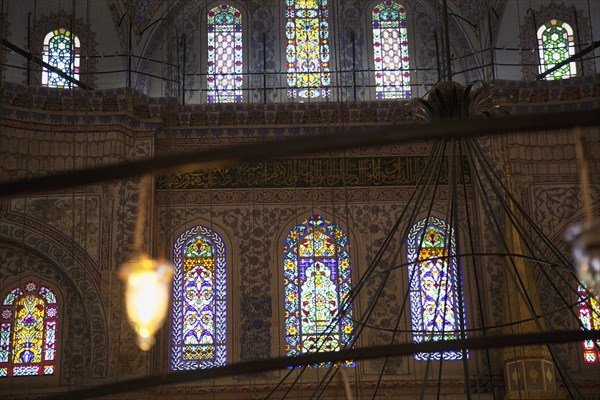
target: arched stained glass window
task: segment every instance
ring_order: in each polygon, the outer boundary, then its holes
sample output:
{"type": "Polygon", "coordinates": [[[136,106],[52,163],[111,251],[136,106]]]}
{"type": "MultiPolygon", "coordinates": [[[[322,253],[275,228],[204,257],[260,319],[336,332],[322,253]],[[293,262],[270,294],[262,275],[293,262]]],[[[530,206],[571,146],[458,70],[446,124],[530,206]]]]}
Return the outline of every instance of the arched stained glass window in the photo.
{"type": "Polygon", "coordinates": [[[372,13],[373,42],[375,70],[376,94],[377,99],[398,98],[407,98],[411,97],[410,82],[407,23],[405,7],[393,1],[386,0],[374,7],[372,13]]]}
{"type": "MultiPolygon", "coordinates": [[[[458,298],[457,291],[457,285],[462,283],[459,275],[456,255],[456,246],[453,228],[439,218],[430,216],[415,223],[411,229],[407,238],[407,252],[413,337],[413,342],[448,340],[460,338],[460,319],[466,325],[464,315],[464,298],[458,298]],[[461,318],[461,308],[463,313],[461,318]]],[[[461,351],[446,351],[442,353],[415,353],[415,360],[457,360],[462,359],[463,355],[461,351]]]]}
{"type": "Polygon", "coordinates": [[[288,97],[293,98],[299,97],[304,98],[329,97],[330,72],[329,23],[328,24],[329,12],[327,0],[286,0],[286,29],[287,45],[286,49],[287,69],[288,97]]]}
{"type": "MultiPolygon", "coordinates": [[[[559,20],[553,19],[540,27],[537,32],[539,57],[539,67],[540,73],[543,73],[557,64],[575,55],[573,30],[569,24],[559,20]]],[[[571,62],[551,73],[546,75],[545,79],[566,79],[576,75],[576,62],[571,62]]]]}
{"type": "Polygon", "coordinates": [[[33,281],[28,281],[25,285],[14,288],[3,299],[0,323],[0,377],[18,376],[54,375],[56,366],[56,348],[58,308],[56,297],[50,288],[39,284],[33,281]]]}
{"type": "MultiPolygon", "coordinates": [[[[582,329],[587,330],[600,330],[600,303],[590,295],[589,297],[585,286],[579,284],[578,289],[579,313],[579,317],[582,325],[582,329]]],[[[582,342],[583,348],[584,362],[591,364],[600,363],[600,343],[593,340],[587,340],[582,342]]]]}
{"type": "MultiPolygon", "coordinates": [[[[352,344],[353,335],[352,305],[349,299],[351,288],[351,261],[348,249],[348,237],[340,227],[318,215],[313,215],[302,223],[297,225],[290,230],[284,242],[284,290],[286,342],[286,355],[295,356],[305,353],[335,351],[343,349],[352,344]]],[[[348,361],[345,366],[354,366],[354,362],[348,361]]]]}
{"type": "Polygon", "coordinates": [[[173,252],[175,271],[173,286],[173,298],[171,344],[171,370],[186,370],[226,365],[226,270],[225,245],[222,238],[215,231],[203,226],[196,226],[182,233],[175,242],[173,252]]]}
{"type": "Polygon", "coordinates": [[[208,74],[207,78],[208,94],[208,103],[241,102],[243,97],[242,89],[243,83],[242,18],[240,11],[229,5],[223,3],[211,9],[207,14],[208,37],[208,74]]]}
{"type": "MultiPolygon", "coordinates": [[[[45,38],[43,44],[43,61],[57,68],[73,78],[78,80],[80,71],[80,42],[77,36],[73,35],[70,31],[63,28],[59,28],[48,33],[45,38]]],[[[59,88],[70,88],[73,84],[56,73],[43,68],[42,75],[42,84],[45,86],[59,88]]]]}

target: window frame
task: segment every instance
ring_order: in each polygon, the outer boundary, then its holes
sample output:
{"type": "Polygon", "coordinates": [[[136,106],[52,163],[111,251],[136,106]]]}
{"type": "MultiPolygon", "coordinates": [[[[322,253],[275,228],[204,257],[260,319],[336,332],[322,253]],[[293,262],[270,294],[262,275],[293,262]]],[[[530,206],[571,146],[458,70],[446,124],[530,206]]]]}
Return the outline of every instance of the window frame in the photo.
{"type": "Polygon", "coordinates": [[[0,294],[2,295],[1,299],[0,308],[3,312],[0,315],[0,325],[4,325],[6,321],[10,321],[8,351],[8,362],[0,362],[0,368],[7,368],[7,375],[0,375],[0,380],[3,378],[33,378],[44,382],[57,380],[60,374],[60,361],[61,357],[60,348],[60,344],[63,331],[62,326],[62,320],[65,318],[60,314],[64,311],[64,306],[61,300],[60,293],[56,286],[51,283],[33,276],[31,277],[25,277],[5,287],[0,294]],[[44,298],[44,315],[42,361],[34,363],[22,363],[28,366],[39,365],[40,369],[38,373],[34,374],[22,374],[14,375],[14,369],[15,365],[12,353],[12,343],[15,332],[15,303],[28,293],[32,293],[32,290],[28,290],[27,286],[32,284],[36,285],[35,292],[35,296],[39,298],[44,296],[40,294],[42,289],[46,289],[54,297],[54,302],[49,304],[44,298]],[[54,323],[53,352],[53,359],[46,359],[48,343],[47,327],[48,323],[54,323]],[[5,303],[9,294],[18,290],[21,292],[13,301],[10,305],[5,303]],[[48,317],[46,312],[49,307],[53,307],[57,310],[54,316],[48,317]],[[10,318],[5,318],[4,312],[12,312],[10,318]],[[52,372],[46,373],[46,367],[52,367],[52,372]]]}
{"type": "MultiPolygon", "coordinates": [[[[467,325],[467,313],[465,301],[464,278],[458,255],[458,244],[456,238],[456,229],[443,219],[431,215],[413,222],[407,235],[406,244],[407,248],[406,252],[411,319],[411,324],[413,343],[420,343],[425,342],[461,338],[466,337],[467,325]],[[433,338],[434,331],[424,329],[422,310],[424,306],[422,300],[422,287],[420,279],[420,273],[421,266],[415,262],[419,256],[420,250],[417,246],[422,246],[423,242],[417,245],[417,240],[421,240],[423,234],[431,225],[446,232],[445,243],[448,243],[447,257],[451,260],[451,271],[449,275],[451,279],[453,303],[452,308],[456,319],[451,324],[455,327],[448,336],[445,329],[441,333],[442,339],[433,338]],[[458,288],[460,284],[462,298],[458,298],[458,288]],[[463,337],[460,327],[462,323],[465,333],[463,337]],[[446,239],[449,233],[451,240],[446,239]],[[460,313],[462,305],[462,316],[460,313]]],[[[463,360],[463,350],[453,350],[449,351],[428,353],[424,352],[415,353],[414,357],[415,361],[446,361],[463,360]]],[[[466,358],[469,359],[469,352],[466,350],[466,358]]]]}
{"type": "MultiPolygon", "coordinates": [[[[302,286],[298,279],[301,275],[300,266],[300,257],[298,250],[301,240],[316,229],[309,226],[313,221],[331,234],[325,234],[332,240],[337,252],[330,258],[336,258],[336,273],[340,279],[336,285],[338,316],[341,308],[347,307],[344,313],[336,322],[337,329],[326,335],[339,335],[339,348],[329,351],[333,351],[351,348],[355,341],[355,327],[353,323],[354,306],[353,302],[345,303],[343,299],[352,293],[352,276],[353,266],[348,233],[337,224],[321,214],[311,214],[285,231],[282,242],[283,283],[282,288],[283,314],[283,340],[286,356],[295,356],[312,352],[303,350],[303,336],[301,320],[302,307],[300,299],[302,294],[302,286]],[[345,261],[349,264],[343,268],[347,270],[340,273],[340,264],[345,261]],[[333,236],[338,235],[338,240],[333,236]],[[290,264],[293,258],[294,264],[290,264]],[[296,333],[290,333],[290,329],[296,333]]],[[[356,367],[355,362],[349,360],[340,364],[346,367],[356,367]]],[[[331,366],[330,362],[311,366],[317,368],[331,366]]],[[[312,258],[325,258],[317,256],[312,258]]]]}
{"type": "Polygon", "coordinates": [[[229,351],[228,322],[230,318],[230,313],[228,307],[228,295],[227,291],[229,274],[227,270],[228,261],[227,256],[227,246],[223,236],[213,229],[199,224],[183,231],[183,232],[175,237],[171,249],[175,271],[172,286],[172,303],[170,311],[169,348],[169,355],[168,370],[175,371],[210,368],[227,364],[229,351]],[[215,307],[215,329],[214,334],[215,342],[215,357],[211,360],[183,360],[181,349],[184,343],[182,335],[183,322],[176,324],[176,317],[183,318],[183,266],[184,258],[183,253],[185,244],[197,236],[203,236],[212,240],[215,245],[213,258],[215,262],[215,286],[213,286],[215,307]],[[177,328],[181,332],[176,332],[177,328]]]}

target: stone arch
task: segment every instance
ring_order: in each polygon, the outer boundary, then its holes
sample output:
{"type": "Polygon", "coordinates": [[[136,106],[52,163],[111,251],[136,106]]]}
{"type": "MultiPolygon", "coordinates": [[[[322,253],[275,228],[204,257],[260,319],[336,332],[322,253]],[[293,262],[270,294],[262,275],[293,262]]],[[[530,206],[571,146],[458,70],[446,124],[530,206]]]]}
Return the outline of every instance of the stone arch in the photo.
{"type": "MultiPolygon", "coordinates": [[[[54,281],[66,294],[64,302],[79,309],[64,314],[68,321],[69,330],[65,336],[75,346],[83,346],[79,349],[73,348],[73,354],[78,353],[82,358],[78,358],[74,355],[68,360],[64,358],[66,365],[62,365],[63,374],[62,379],[69,381],[76,378],[75,371],[86,369],[81,376],[88,378],[102,378],[106,376],[108,364],[108,328],[100,292],[96,281],[85,264],[73,257],[73,252],[54,238],[64,236],[53,231],[52,236],[44,235],[42,231],[4,219],[0,227],[0,239],[12,256],[14,261],[3,266],[2,273],[6,275],[1,281],[11,280],[10,276],[18,276],[21,270],[35,271],[37,267],[40,273],[54,281]],[[86,340],[84,332],[88,332],[89,343],[81,343],[86,340]],[[23,262],[24,257],[29,257],[33,260],[29,263],[23,262]],[[85,364],[85,360],[89,360],[89,370],[85,364]]],[[[3,257],[3,263],[8,258],[3,257]]]]}
{"type": "MultiPolygon", "coordinates": [[[[97,70],[97,59],[94,57],[87,57],[97,55],[98,45],[95,32],[91,31],[89,23],[86,23],[83,18],[74,18],[61,8],[58,12],[51,12],[48,14],[43,14],[36,19],[32,25],[31,36],[32,49],[29,50],[35,54],[42,54],[43,42],[46,35],[54,29],[63,28],[70,30],[79,38],[81,45],[81,54],[80,81],[93,88],[96,82],[96,78],[94,74],[97,70]]],[[[42,68],[39,64],[32,63],[29,77],[31,82],[36,85],[41,85],[42,68]]]]}

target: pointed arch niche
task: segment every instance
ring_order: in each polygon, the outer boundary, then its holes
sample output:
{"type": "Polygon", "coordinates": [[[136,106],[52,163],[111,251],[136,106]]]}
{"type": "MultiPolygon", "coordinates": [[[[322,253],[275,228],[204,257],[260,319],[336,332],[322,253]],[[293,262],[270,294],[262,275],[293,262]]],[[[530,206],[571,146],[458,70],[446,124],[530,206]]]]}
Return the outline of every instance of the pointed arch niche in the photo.
{"type": "MultiPolygon", "coordinates": [[[[81,44],[79,38],[70,31],[61,27],[47,33],[44,39],[42,56],[44,61],[73,78],[79,80],[81,44]]],[[[42,72],[42,85],[55,88],[72,88],[73,84],[62,76],[43,67],[42,72]]]]}
{"type": "Polygon", "coordinates": [[[227,292],[226,249],[224,239],[212,229],[202,225],[197,225],[181,233],[174,241],[173,250],[173,261],[175,268],[173,283],[173,294],[170,355],[170,369],[174,371],[207,368],[226,365],[227,359],[227,292]]]}
{"type": "MultiPolygon", "coordinates": [[[[285,343],[286,355],[295,356],[305,353],[335,351],[351,346],[353,341],[354,327],[352,316],[353,310],[350,301],[352,264],[349,249],[348,234],[340,227],[317,213],[291,228],[284,240],[283,262],[285,325],[285,343]]],[[[351,360],[344,364],[351,367],[355,365],[351,360]]]]}
{"type": "Polygon", "coordinates": [[[44,376],[56,374],[58,362],[57,345],[59,307],[55,291],[48,285],[40,283],[38,279],[27,279],[21,284],[11,287],[1,300],[0,329],[0,377],[23,376],[44,376]]]}
{"type": "MultiPolygon", "coordinates": [[[[578,314],[581,324],[583,330],[600,330],[600,303],[594,297],[589,296],[588,292],[583,284],[579,284],[577,288],[579,306],[578,307],[578,314]]],[[[600,344],[593,340],[587,340],[582,342],[583,352],[583,358],[586,363],[591,364],[596,364],[600,363],[600,344]]]]}
{"type": "MultiPolygon", "coordinates": [[[[464,301],[464,294],[459,297],[458,285],[462,285],[462,278],[459,274],[459,265],[456,257],[457,245],[453,228],[443,220],[433,216],[429,216],[414,223],[407,237],[407,254],[412,326],[413,334],[413,342],[449,340],[461,338],[461,326],[466,330],[466,323],[464,301]]],[[[441,353],[415,353],[415,360],[463,360],[463,351],[446,351],[441,353]]]]}
{"type": "Polygon", "coordinates": [[[326,98],[330,96],[331,92],[330,86],[331,82],[330,19],[330,5],[328,0],[285,0],[284,4],[285,10],[285,50],[287,77],[287,98],[326,98]]]}
{"type": "MultiPolygon", "coordinates": [[[[552,68],[557,64],[566,60],[575,54],[575,49],[573,29],[568,23],[557,19],[552,19],[539,27],[537,31],[537,40],[539,56],[539,70],[540,74],[552,68]]],[[[571,62],[544,77],[546,80],[567,79],[576,76],[577,73],[576,62],[571,62]]]]}
{"type": "Polygon", "coordinates": [[[375,91],[377,99],[402,99],[411,97],[410,77],[409,38],[407,24],[407,11],[402,3],[391,0],[384,0],[375,3],[370,13],[375,81],[375,91]]]}
{"type": "Polygon", "coordinates": [[[218,103],[241,102],[243,98],[243,39],[242,34],[243,20],[241,11],[228,3],[222,2],[209,8],[207,15],[207,88],[208,92],[207,97],[209,103],[218,103]]]}

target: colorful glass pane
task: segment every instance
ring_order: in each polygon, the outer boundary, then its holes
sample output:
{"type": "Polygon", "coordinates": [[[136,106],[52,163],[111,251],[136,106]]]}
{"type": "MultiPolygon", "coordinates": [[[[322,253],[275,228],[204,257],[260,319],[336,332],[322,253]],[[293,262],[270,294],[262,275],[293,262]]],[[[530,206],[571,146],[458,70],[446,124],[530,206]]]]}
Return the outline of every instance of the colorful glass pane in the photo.
{"type": "MultiPolygon", "coordinates": [[[[540,64],[539,67],[540,73],[543,73],[557,64],[568,59],[575,54],[573,30],[569,24],[559,20],[553,19],[540,27],[537,33],[540,64]]],[[[550,74],[546,75],[545,79],[566,79],[576,75],[576,62],[570,62],[550,74]]]]}
{"type": "MultiPolygon", "coordinates": [[[[348,241],[347,235],[340,227],[318,215],[313,215],[302,223],[297,225],[289,231],[284,243],[284,279],[286,342],[286,354],[291,357],[304,353],[341,350],[351,345],[353,337],[352,304],[348,301],[351,289],[351,267],[350,256],[347,249],[348,241]]],[[[353,361],[348,361],[343,365],[354,366],[353,361]]]]}
{"type": "Polygon", "coordinates": [[[48,287],[29,281],[22,286],[11,290],[4,299],[0,322],[0,376],[53,375],[55,369],[58,308],[55,295],[48,287]]]}
{"type": "Polygon", "coordinates": [[[171,344],[171,370],[185,370],[225,365],[226,361],[226,273],[225,246],[221,237],[214,231],[203,226],[197,226],[188,230],[178,237],[174,245],[173,256],[176,271],[173,283],[173,302],[171,344]]]}
{"type": "MultiPolygon", "coordinates": [[[[80,42],[78,38],[69,31],[63,28],[52,30],[47,34],[43,43],[43,61],[57,68],[75,79],[79,79],[80,67],[80,42]]],[[[42,84],[45,86],[59,88],[71,88],[73,84],[63,77],[54,72],[47,70],[45,67],[42,72],[42,84]]]]}
{"type": "MultiPolygon", "coordinates": [[[[583,330],[600,330],[600,303],[595,299],[593,297],[589,296],[585,286],[581,284],[578,287],[579,316],[583,330]]],[[[590,340],[582,341],[583,348],[584,362],[591,364],[600,363],[600,343],[590,340]]]]}
{"type": "Polygon", "coordinates": [[[242,23],[241,11],[227,4],[220,4],[209,11],[207,17],[208,21],[208,74],[207,78],[208,98],[208,103],[241,102],[243,98],[242,88],[243,82],[242,23]]]}
{"type": "Polygon", "coordinates": [[[287,45],[286,49],[288,97],[293,98],[299,98],[329,97],[330,72],[329,26],[328,22],[329,12],[327,0],[286,0],[286,31],[287,45]]]}
{"type": "MultiPolygon", "coordinates": [[[[441,219],[434,217],[430,217],[421,220],[414,224],[407,238],[407,252],[413,337],[414,342],[449,340],[460,338],[459,328],[460,318],[466,324],[464,313],[461,318],[459,306],[464,310],[464,298],[457,298],[457,286],[461,281],[462,277],[458,276],[458,267],[455,255],[456,247],[453,229],[441,219]]],[[[441,353],[415,353],[415,360],[461,360],[464,354],[460,351],[446,351],[441,353]]]]}
{"type": "Polygon", "coordinates": [[[410,98],[411,94],[410,87],[410,79],[408,45],[408,34],[405,7],[393,1],[387,0],[373,7],[372,16],[373,40],[375,71],[376,95],[377,99],[394,98],[410,98]]]}

